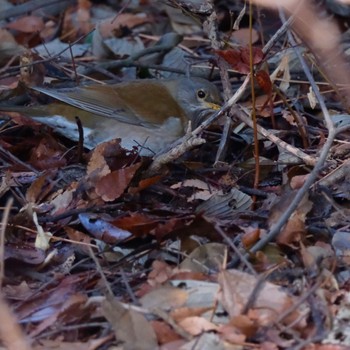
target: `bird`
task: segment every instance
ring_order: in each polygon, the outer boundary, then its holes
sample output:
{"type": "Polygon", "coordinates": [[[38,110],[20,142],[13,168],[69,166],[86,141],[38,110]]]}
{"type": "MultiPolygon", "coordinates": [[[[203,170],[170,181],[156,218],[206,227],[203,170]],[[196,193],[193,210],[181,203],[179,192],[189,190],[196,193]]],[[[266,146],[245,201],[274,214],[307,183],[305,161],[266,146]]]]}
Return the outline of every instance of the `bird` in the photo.
{"type": "MultiPolygon", "coordinates": [[[[45,87],[31,87],[35,90],[53,98],[58,101],[47,105],[29,106],[20,109],[23,114],[52,127],[55,131],[75,141],[79,139],[79,133],[75,117],[79,118],[82,124],[84,133],[84,146],[91,149],[103,142],[113,139],[120,138],[122,147],[129,150],[139,145],[139,154],[143,156],[153,156],[163,150],[177,139],[184,135],[190,121],[192,129],[196,127],[212,112],[220,108],[221,98],[218,88],[212,83],[202,78],[190,78],[184,77],[175,79],[138,79],[115,84],[95,85],[56,89],[45,87]]],[[[5,107],[0,106],[0,110],[20,111],[18,107],[5,107]]]]}

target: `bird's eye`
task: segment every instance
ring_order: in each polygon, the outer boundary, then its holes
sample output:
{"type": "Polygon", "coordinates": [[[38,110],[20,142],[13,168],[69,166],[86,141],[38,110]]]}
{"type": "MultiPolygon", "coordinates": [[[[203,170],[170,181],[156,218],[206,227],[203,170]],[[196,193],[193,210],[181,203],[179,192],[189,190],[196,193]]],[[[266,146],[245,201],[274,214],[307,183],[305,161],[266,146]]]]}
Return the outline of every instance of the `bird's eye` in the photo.
{"type": "Polygon", "coordinates": [[[197,91],[197,94],[198,98],[203,99],[206,97],[206,92],[203,90],[201,89],[197,91]]]}

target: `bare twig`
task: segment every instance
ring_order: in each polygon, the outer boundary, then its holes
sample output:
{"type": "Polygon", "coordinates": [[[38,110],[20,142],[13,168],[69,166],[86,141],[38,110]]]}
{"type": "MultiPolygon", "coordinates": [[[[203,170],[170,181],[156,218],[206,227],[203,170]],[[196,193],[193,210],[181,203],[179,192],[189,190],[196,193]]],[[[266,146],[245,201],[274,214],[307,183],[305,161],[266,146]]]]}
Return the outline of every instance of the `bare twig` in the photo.
{"type": "Polygon", "coordinates": [[[255,271],[255,270],[248,260],[247,257],[242,254],[241,253],[238,248],[234,245],[232,241],[226,234],[218,224],[214,224],[209,218],[206,217],[205,219],[209,222],[210,222],[214,225],[215,229],[222,237],[231,248],[239,257],[239,258],[245,265],[249,271],[252,275],[257,276],[257,274],[255,271]]]}
{"type": "MultiPolygon", "coordinates": [[[[290,32],[288,34],[288,38],[294,50],[313,89],[316,97],[319,103],[325,119],[328,132],[328,137],[320,153],[319,159],[317,161],[313,170],[306,179],[305,182],[296,195],[285,212],[281,216],[277,222],[273,225],[267,235],[266,235],[251,248],[251,252],[256,252],[260,250],[268,243],[274,240],[277,236],[282,228],[296,209],[303,198],[317,178],[319,173],[322,168],[324,163],[327,158],[330,149],[333,143],[336,133],[332,120],[329,114],[322,96],[319,92],[315,81],[308,67],[297,46],[294,38],[290,32]]],[[[280,12],[281,19],[285,22],[285,18],[282,12],[280,12]]]]}
{"type": "Polygon", "coordinates": [[[90,256],[94,262],[99,273],[104,283],[109,296],[114,297],[114,295],[111,287],[105,275],[99,262],[94,253],[94,252],[90,246],[86,247],[88,248],[90,255],[90,256]]]}
{"type": "MultiPolygon", "coordinates": [[[[259,125],[256,125],[258,133],[270,140],[272,142],[286,151],[299,158],[307,165],[314,166],[318,160],[313,157],[307,154],[301,150],[285,142],[268,130],[264,128],[259,125]]],[[[231,110],[233,115],[237,117],[243,122],[252,128],[253,128],[253,122],[249,116],[249,112],[243,107],[233,106],[231,110]]]]}
{"type": "Polygon", "coordinates": [[[0,289],[1,289],[4,276],[4,265],[5,239],[5,235],[9,217],[10,211],[12,207],[13,201],[13,197],[10,197],[7,202],[2,216],[0,232],[0,289]]]}

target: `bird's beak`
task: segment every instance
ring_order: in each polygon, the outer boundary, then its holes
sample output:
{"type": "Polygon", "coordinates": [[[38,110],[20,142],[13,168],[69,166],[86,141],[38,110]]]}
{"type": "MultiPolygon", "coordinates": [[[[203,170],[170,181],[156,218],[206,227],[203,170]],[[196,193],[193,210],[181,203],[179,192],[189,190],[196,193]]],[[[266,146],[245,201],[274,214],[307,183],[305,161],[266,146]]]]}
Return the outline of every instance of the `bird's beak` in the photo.
{"type": "Polygon", "coordinates": [[[211,115],[212,115],[213,111],[216,111],[220,109],[222,107],[221,106],[215,103],[205,101],[202,105],[202,106],[206,108],[202,110],[202,112],[195,116],[195,117],[192,121],[192,128],[194,129],[197,127],[206,119],[211,115]]]}
{"type": "Polygon", "coordinates": [[[218,110],[222,107],[221,106],[215,103],[205,102],[205,103],[207,107],[208,108],[214,110],[218,110]]]}

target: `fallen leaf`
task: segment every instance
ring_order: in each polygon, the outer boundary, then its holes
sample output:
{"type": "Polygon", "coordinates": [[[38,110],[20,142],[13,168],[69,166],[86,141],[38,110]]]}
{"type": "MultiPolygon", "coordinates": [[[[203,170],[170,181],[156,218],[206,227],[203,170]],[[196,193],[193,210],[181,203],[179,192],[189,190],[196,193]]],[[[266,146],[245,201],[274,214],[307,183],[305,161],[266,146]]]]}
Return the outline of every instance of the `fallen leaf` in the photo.
{"type": "Polygon", "coordinates": [[[123,350],[146,350],[157,349],[158,345],[156,335],[152,326],[141,313],[137,312],[132,309],[126,309],[121,303],[114,299],[104,300],[102,304],[102,309],[105,316],[113,328],[118,342],[123,342],[123,350]]]}
{"type": "MultiPolygon", "coordinates": [[[[236,270],[228,270],[220,273],[218,278],[222,291],[219,298],[224,307],[229,314],[231,318],[241,315],[244,308],[251,294],[257,287],[258,282],[258,278],[247,273],[236,270]]],[[[251,306],[251,308],[256,314],[258,324],[264,326],[272,324],[276,319],[276,315],[279,315],[288,309],[293,307],[296,300],[285,292],[282,288],[269,282],[265,282],[258,288],[258,292],[251,306]]],[[[288,323],[293,321],[297,321],[293,327],[305,327],[309,310],[305,304],[302,304],[286,318],[282,322],[288,323]]]]}
{"type": "Polygon", "coordinates": [[[179,325],[187,332],[194,336],[202,334],[204,332],[218,331],[218,328],[214,323],[210,322],[204,318],[203,317],[199,317],[193,316],[194,317],[189,317],[184,319],[179,322],[179,325]]]}
{"type": "Polygon", "coordinates": [[[33,16],[25,16],[15,20],[13,20],[9,23],[5,25],[5,28],[15,30],[26,33],[30,33],[39,32],[44,29],[44,23],[42,18],[41,17],[33,16]]]}
{"type": "Polygon", "coordinates": [[[102,177],[96,182],[95,191],[103,200],[107,202],[115,200],[120,197],[127,188],[130,182],[141,165],[141,162],[135,164],[125,168],[114,171],[102,177]]]}

